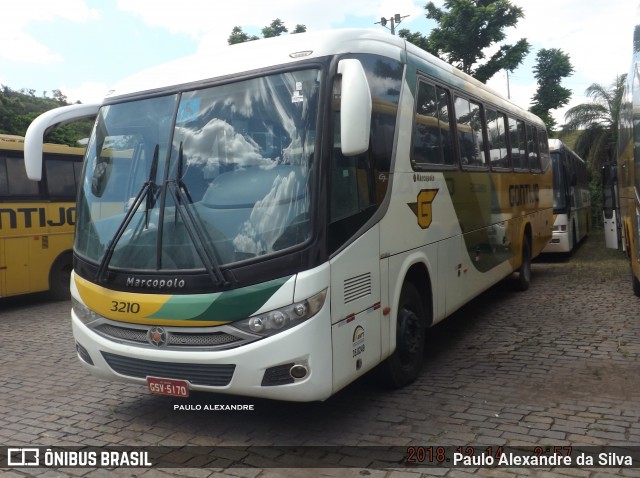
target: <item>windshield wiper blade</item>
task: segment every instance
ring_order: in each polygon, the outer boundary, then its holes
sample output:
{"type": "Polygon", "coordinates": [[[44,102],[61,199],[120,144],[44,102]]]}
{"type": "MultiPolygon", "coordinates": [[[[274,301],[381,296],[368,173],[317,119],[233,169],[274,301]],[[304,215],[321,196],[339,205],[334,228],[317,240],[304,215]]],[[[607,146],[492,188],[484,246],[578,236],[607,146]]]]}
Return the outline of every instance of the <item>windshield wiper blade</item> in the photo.
{"type": "Polygon", "coordinates": [[[182,179],[184,173],[183,170],[184,166],[183,163],[184,159],[183,150],[183,144],[181,141],[179,149],[178,165],[177,174],[177,179],[176,181],[178,186],[182,193],[186,195],[190,203],[193,203],[193,199],[188,190],[185,183],[182,179]]]}
{"type": "Polygon", "coordinates": [[[159,145],[155,145],[149,177],[138,192],[133,202],[108,245],[100,263],[96,276],[96,283],[104,282],[104,278],[109,263],[115,250],[116,246],[145,198],[147,199],[147,208],[145,212],[145,226],[148,227],[148,221],[149,207],[153,207],[155,190],[157,186],[154,181],[156,173],[159,153],[159,145]]]}
{"type": "Polygon", "coordinates": [[[219,258],[214,256],[206,245],[205,233],[189,208],[188,203],[191,199],[184,185],[181,180],[167,181],[167,188],[170,192],[173,198],[176,210],[182,220],[188,235],[195,247],[197,253],[213,283],[217,286],[229,287],[230,283],[224,275],[222,270],[219,265],[219,258]]]}

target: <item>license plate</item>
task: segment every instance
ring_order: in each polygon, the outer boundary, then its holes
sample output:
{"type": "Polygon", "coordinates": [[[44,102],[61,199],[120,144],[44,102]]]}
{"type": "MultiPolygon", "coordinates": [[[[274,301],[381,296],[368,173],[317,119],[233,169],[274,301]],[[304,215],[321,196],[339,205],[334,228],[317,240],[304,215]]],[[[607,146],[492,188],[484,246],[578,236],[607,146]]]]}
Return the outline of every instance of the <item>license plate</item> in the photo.
{"type": "Polygon", "coordinates": [[[147,384],[149,392],[153,394],[181,397],[189,397],[189,387],[188,382],[181,380],[168,379],[153,377],[147,377],[147,384]]]}

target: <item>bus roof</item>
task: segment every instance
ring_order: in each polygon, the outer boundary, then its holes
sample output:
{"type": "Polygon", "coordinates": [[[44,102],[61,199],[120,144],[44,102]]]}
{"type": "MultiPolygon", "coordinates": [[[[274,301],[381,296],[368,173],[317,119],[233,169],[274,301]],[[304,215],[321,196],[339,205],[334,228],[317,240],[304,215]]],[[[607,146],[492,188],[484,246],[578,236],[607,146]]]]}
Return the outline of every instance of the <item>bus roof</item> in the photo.
{"type": "Polygon", "coordinates": [[[192,55],[142,71],[118,83],[107,94],[107,99],[143,92],[166,89],[173,86],[191,84],[277,65],[293,63],[302,59],[317,58],[329,55],[353,52],[381,54],[399,60],[404,59],[405,41],[395,36],[370,29],[339,29],[286,35],[213,48],[205,48],[192,55]]]}
{"type": "Polygon", "coordinates": [[[586,162],[582,158],[564,143],[559,139],[548,139],[549,148],[549,152],[558,151],[562,149],[565,149],[582,162],[586,162]]]}
{"type": "Polygon", "coordinates": [[[548,140],[549,146],[549,150],[552,151],[561,149],[561,148],[563,144],[560,139],[550,139],[548,140]]]}
{"type": "Polygon", "coordinates": [[[477,80],[440,59],[394,35],[371,29],[336,29],[287,35],[210,48],[203,48],[195,54],[147,69],[119,82],[107,94],[105,101],[110,102],[116,99],[124,99],[139,94],[158,93],[188,86],[193,87],[215,78],[226,77],[273,66],[291,64],[299,60],[351,53],[366,53],[383,55],[406,63],[408,54],[432,66],[463,89],[472,92],[506,110],[517,113],[542,126],[541,120],[477,80]]]}

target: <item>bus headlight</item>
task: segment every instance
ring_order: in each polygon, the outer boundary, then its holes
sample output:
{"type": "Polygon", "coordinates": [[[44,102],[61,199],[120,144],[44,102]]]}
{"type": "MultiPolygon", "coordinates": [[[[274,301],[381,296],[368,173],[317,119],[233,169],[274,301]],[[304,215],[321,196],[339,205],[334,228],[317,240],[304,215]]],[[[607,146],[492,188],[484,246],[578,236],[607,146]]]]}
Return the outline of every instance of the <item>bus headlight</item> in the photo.
{"type": "Polygon", "coordinates": [[[298,325],[312,317],[318,313],[322,307],[326,298],[327,288],[321,292],[307,299],[282,308],[271,311],[232,323],[231,325],[241,330],[266,337],[273,335],[298,325]]]}
{"type": "Polygon", "coordinates": [[[83,324],[87,325],[103,317],[90,309],[86,306],[80,302],[73,298],[71,300],[72,304],[72,308],[75,314],[78,318],[83,324]]]}

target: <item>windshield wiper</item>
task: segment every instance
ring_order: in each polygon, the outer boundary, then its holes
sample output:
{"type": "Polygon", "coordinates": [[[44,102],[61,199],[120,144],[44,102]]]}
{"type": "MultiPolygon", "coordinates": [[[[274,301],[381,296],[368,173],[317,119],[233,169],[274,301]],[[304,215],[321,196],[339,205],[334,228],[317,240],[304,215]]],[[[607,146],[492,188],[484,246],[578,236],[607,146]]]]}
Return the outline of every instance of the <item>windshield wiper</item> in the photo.
{"type": "Polygon", "coordinates": [[[96,276],[96,282],[104,282],[104,278],[109,263],[115,250],[117,244],[123,235],[132,219],[145,198],[147,199],[145,215],[145,227],[148,228],[149,218],[149,209],[152,208],[155,200],[155,191],[157,187],[154,180],[156,174],[159,154],[159,145],[156,144],[153,156],[148,180],[144,183],[134,199],[133,203],[130,207],[107,247],[100,263],[96,276]]]}
{"type": "Polygon", "coordinates": [[[185,184],[182,179],[184,173],[183,169],[185,168],[183,163],[184,159],[183,150],[183,144],[184,143],[180,142],[178,157],[176,180],[178,186],[186,196],[191,204],[193,200],[185,184]]]}
{"type": "MultiPolygon", "coordinates": [[[[188,205],[192,200],[185,185],[182,181],[180,175],[177,180],[167,181],[166,185],[174,201],[176,211],[182,220],[186,231],[194,246],[197,253],[213,283],[217,286],[229,287],[230,283],[224,275],[222,270],[219,265],[220,260],[215,255],[215,251],[212,253],[207,245],[206,234],[202,229],[199,222],[194,216],[188,205]]],[[[178,165],[183,160],[180,156],[178,165]]],[[[179,151],[182,153],[182,146],[179,151]]]]}

